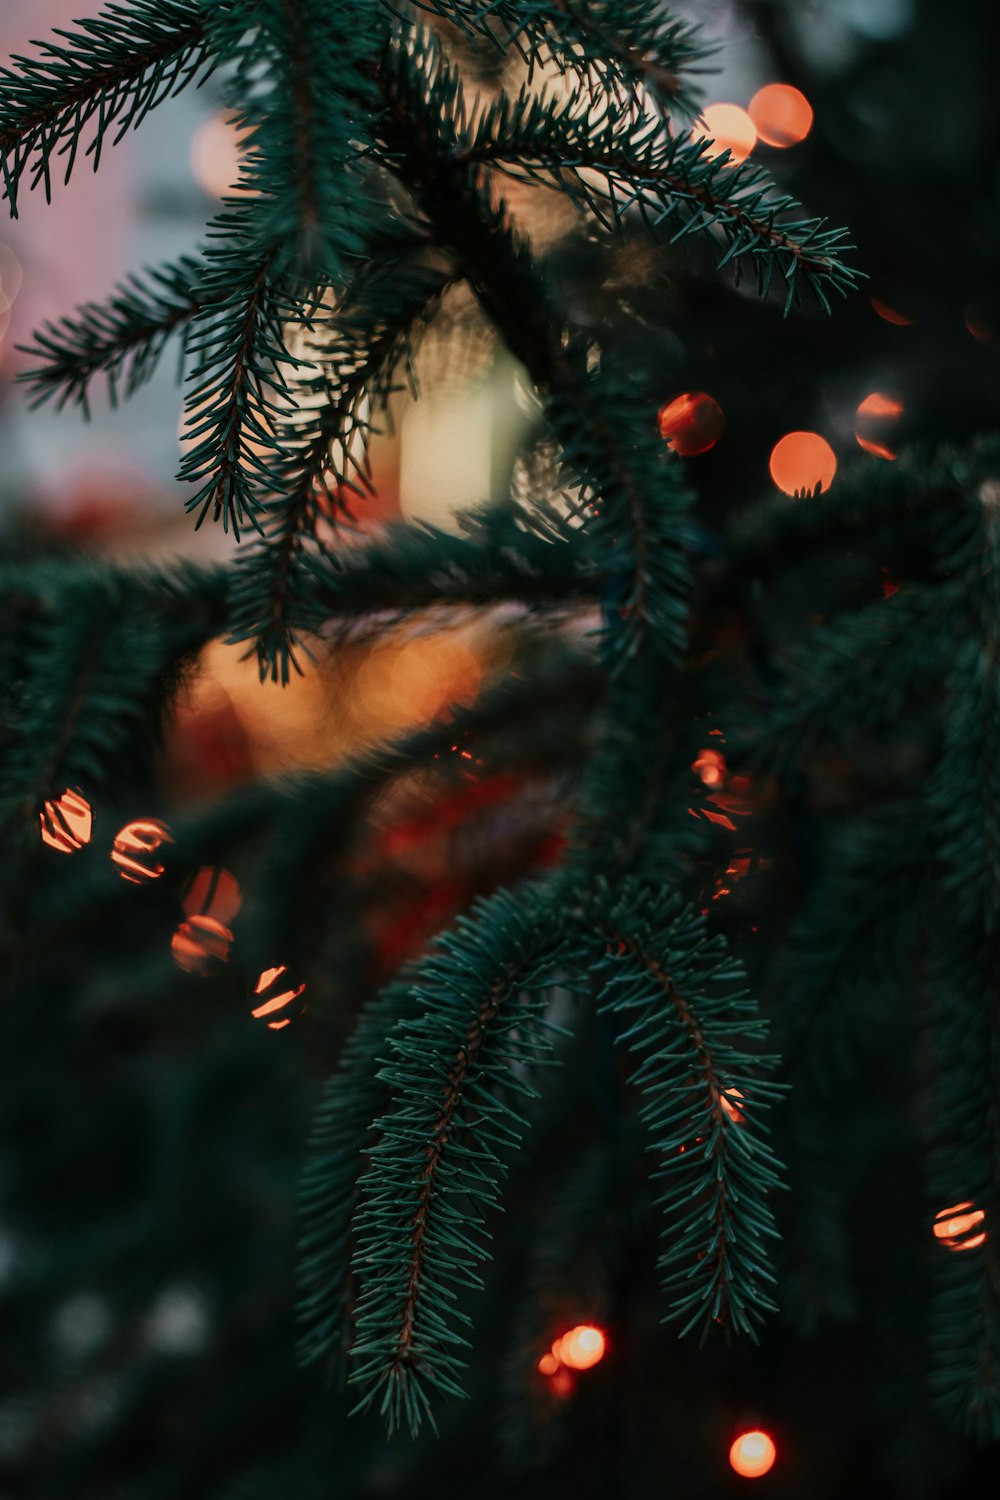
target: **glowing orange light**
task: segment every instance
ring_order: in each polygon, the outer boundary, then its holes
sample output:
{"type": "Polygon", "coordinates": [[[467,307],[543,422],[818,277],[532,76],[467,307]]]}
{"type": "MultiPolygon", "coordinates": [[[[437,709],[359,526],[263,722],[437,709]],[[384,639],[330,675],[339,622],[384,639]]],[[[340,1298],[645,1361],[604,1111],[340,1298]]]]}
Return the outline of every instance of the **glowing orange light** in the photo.
{"type": "Polygon", "coordinates": [[[751,1430],[740,1435],[731,1445],[729,1455],[730,1466],[742,1477],[753,1478],[762,1476],[770,1471],[776,1461],[776,1446],[770,1435],[761,1430],[751,1430]]]}
{"type": "Polygon", "coordinates": [[[400,645],[389,643],[374,648],[359,668],[353,687],[355,717],[366,729],[392,732],[406,726],[430,722],[457,703],[470,704],[475,700],[481,684],[482,668],[475,653],[458,638],[443,634],[432,637],[416,637],[400,645]]]}
{"type": "Polygon", "coordinates": [[[559,1358],[551,1352],[547,1352],[540,1359],[538,1363],[538,1369],[542,1375],[549,1377],[555,1374],[561,1367],[559,1358]]]}
{"type": "Polygon", "coordinates": [[[720,1104],[733,1124],[740,1124],[745,1122],[745,1116],[735,1101],[745,1099],[742,1091],[736,1088],[730,1088],[720,1093],[720,1104]]]}
{"type": "Polygon", "coordinates": [[[235,877],[226,869],[215,867],[202,867],[184,886],[182,892],[182,906],[186,916],[200,915],[210,916],[223,923],[229,923],[238,912],[242,901],[240,887],[235,877]]]}
{"type": "Polygon", "coordinates": [[[164,865],[154,857],[161,844],[173,842],[170,832],[164,823],[154,819],[141,819],[125,825],[115,837],[111,857],[123,878],[133,884],[142,884],[158,878],[163,874],[164,865]]]}
{"type": "Polygon", "coordinates": [[[676,397],[661,409],[658,416],[659,430],[671,449],[683,457],[695,456],[708,451],[716,444],[724,428],[725,420],[722,408],[712,397],[703,392],[689,392],[676,397]]]}
{"type": "Polygon", "coordinates": [[[585,1370],[593,1367],[604,1357],[606,1346],[605,1334],[598,1328],[591,1325],[578,1325],[563,1335],[552,1345],[552,1353],[568,1368],[576,1370],[585,1370]]]}
{"type": "Polygon", "coordinates": [[[93,824],[92,808],[86,798],[78,790],[68,789],[60,797],[46,802],[39,816],[40,834],[44,843],[60,852],[70,854],[78,851],[91,840],[93,824]]]}
{"type": "Polygon", "coordinates": [[[814,117],[812,108],[804,94],[798,89],[786,84],[774,83],[763,87],[755,93],[747,109],[759,138],[767,144],[779,148],[786,148],[797,144],[807,137],[812,127],[814,117]]]}
{"type": "Polygon", "coordinates": [[[708,106],[695,124],[694,133],[711,141],[704,154],[714,158],[729,150],[731,164],[738,164],[749,156],[757,142],[757,130],[748,112],[735,104],[719,102],[708,106]]]}
{"type": "Polygon", "coordinates": [[[186,972],[203,976],[211,974],[229,960],[233,936],[229,929],[214,918],[197,914],[182,922],[172,937],[172,951],[175,962],[186,972]]]}
{"type": "Polygon", "coordinates": [[[572,1375],[567,1369],[560,1367],[550,1379],[549,1386],[550,1391],[560,1398],[565,1398],[572,1394],[574,1383],[572,1375]]]}
{"type": "Polygon", "coordinates": [[[902,402],[881,392],[873,392],[859,404],[856,414],[855,437],[860,446],[873,455],[892,461],[896,459],[896,453],[884,440],[895,421],[902,415],[904,407],[902,402]]]}
{"type": "Polygon", "coordinates": [[[817,433],[808,431],[793,431],[781,438],[772,450],[769,463],[770,474],[778,488],[790,495],[814,491],[818,485],[821,491],[828,490],[836,472],[837,464],[836,457],[829,443],[817,433]]]}
{"type": "Polygon", "coordinates": [[[985,1231],[978,1228],[985,1222],[984,1210],[975,1207],[971,1201],[966,1201],[940,1211],[936,1216],[933,1228],[934,1236],[949,1249],[959,1251],[975,1248],[985,1243],[987,1237],[985,1231]]]}
{"type": "MultiPolygon", "coordinates": [[[[281,980],[287,973],[287,966],[279,965],[264,970],[259,977],[255,990],[255,995],[265,997],[260,1004],[251,1010],[253,1017],[259,1019],[273,1014],[288,1007],[304,993],[306,985],[302,983],[294,987],[282,987],[281,980]]],[[[289,1023],[290,1017],[285,1017],[280,1020],[268,1022],[270,1029],[281,1029],[289,1023]]]]}
{"type": "Polygon", "coordinates": [[[698,756],[692,764],[692,769],[698,774],[704,785],[709,786],[716,786],[723,783],[727,775],[727,768],[724,756],[718,751],[713,748],[708,748],[699,752],[698,756]]]}
{"type": "Polygon", "coordinates": [[[871,306],[879,317],[892,325],[905,327],[912,326],[914,320],[906,316],[890,305],[882,300],[872,296],[870,300],[871,306]]]}

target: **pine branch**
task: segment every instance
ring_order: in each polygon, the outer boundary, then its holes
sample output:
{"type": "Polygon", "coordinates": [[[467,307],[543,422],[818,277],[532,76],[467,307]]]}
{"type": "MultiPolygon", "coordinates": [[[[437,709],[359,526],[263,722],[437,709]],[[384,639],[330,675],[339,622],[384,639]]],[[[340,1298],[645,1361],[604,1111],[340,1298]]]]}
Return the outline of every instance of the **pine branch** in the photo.
{"type": "Polygon", "coordinates": [[[509,228],[502,208],[496,209],[474,170],[455,162],[454,121],[468,117],[459,79],[448,67],[434,43],[425,37],[414,55],[398,44],[378,77],[387,108],[381,123],[386,163],[413,192],[436,236],[455,256],[483,308],[546,397],[548,414],[569,466],[584,481],[584,500],[597,557],[620,581],[606,616],[606,646],[616,672],[647,642],[668,659],[682,651],[685,635],[687,565],[685,553],[690,543],[687,496],[634,382],[626,376],[613,377],[588,368],[588,344],[568,329],[550,299],[529,252],[509,228]]]}
{"type": "Polygon", "coordinates": [[[496,0],[485,6],[473,0],[415,0],[418,7],[456,25],[472,43],[490,42],[505,50],[516,49],[532,63],[553,63],[562,70],[590,70],[606,87],[642,85],[659,104],[691,114],[697,106],[697,95],[690,82],[715,50],[711,43],[706,43],[698,27],[670,16],[658,0],[496,0]]]}
{"type": "Polygon", "coordinates": [[[277,247],[276,272],[310,288],[326,282],[341,286],[371,254],[370,237],[387,216],[375,199],[366,160],[378,101],[365,69],[375,64],[388,28],[377,26],[371,5],[363,0],[342,0],[334,7],[325,0],[254,0],[250,6],[236,8],[215,33],[219,47],[234,71],[229,90],[238,122],[246,128],[239,188],[259,195],[256,209],[262,242],[277,247]]]}
{"type": "Polygon", "coordinates": [[[727,154],[712,159],[707,141],[668,135],[660,118],[637,105],[636,99],[605,93],[597,107],[580,80],[568,100],[524,90],[514,100],[502,95],[496,106],[480,115],[458,155],[462,161],[492,166],[521,179],[548,182],[607,225],[616,227],[634,209],[652,231],[674,219],[681,222],[674,241],[700,232],[722,242],[720,268],[732,263],[738,285],[742,264],[749,257],[756,275],[759,295],[767,296],[775,270],[787,285],[786,314],[804,282],[828,313],[830,291],[843,296],[857,285],[858,276],[840,257],[849,248],[844,230],[826,230],[822,219],[789,218],[803,212],[793,198],[777,191],[768,174],[756,165],[732,165],[727,154]]]}
{"type": "Polygon", "coordinates": [[[615,894],[598,889],[590,918],[606,946],[596,965],[601,1005],[631,1023],[618,1040],[636,1054],[638,1065],[633,1081],[645,1096],[639,1110],[660,1163],[655,1175],[663,1185],[657,1199],[664,1212],[666,1246],[660,1259],[672,1319],[684,1320],[683,1332],[717,1323],[750,1334],[774,1304],[766,1288],[775,1278],[769,1265],[767,1240],[777,1235],[767,1193],[780,1183],[780,1166],[766,1140],[763,1112],[780,1096],[780,1087],[766,1078],[777,1060],[748,1051],[746,1044],[762,1037],[766,1026],[747,997],[740,968],[728,955],[722,938],[708,938],[705,922],[664,893],[626,885],[615,894]],[[738,1099],[743,1120],[736,1123],[723,1102],[738,1099]]]}
{"type": "MultiPolygon", "coordinates": [[[[153,108],[188,85],[202,83],[214,69],[204,6],[194,0],[131,0],[128,5],[110,4],[96,20],[79,22],[77,31],[54,30],[55,40],[40,44],[40,56],[13,58],[16,68],[0,67],[4,98],[0,108],[0,164],[13,218],[17,216],[17,196],[23,178],[30,173],[32,190],[41,180],[50,199],[53,158],[66,157],[65,181],[70,179],[87,127],[96,121],[96,130],[86,150],[97,170],[106,136],[117,126],[114,143],[139,124],[153,108]]],[[[219,11],[228,9],[228,0],[220,0],[219,11]]]]}
{"type": "Polygon", "coordinates": [[[262,542],[243,559],[235,584],[233,641],[256,640],[261,677],[287,683],[291,667],[300,670],[294,652],[306,618],[314,624],[307,567],[321,506],[327,520],[335,524],[339,510],[349,515],[345,495],[369,488],[368,441],[395,388],[395,372],[401,361],[411,359],[417,336],[452,280],[451,273],[419,265],[405,267],[406,251],[396,253],[375,275],[361,278],[360,300],[354,297],[333,316],[333,343],[317,342],[314,348],[321,374],[302,385],[306,408],[279,433],[284,455],[274,495],[266,501],[262,542]],[[371,300],[374,289],[380,292],[376,309],[371,300]]]}
{"type": "MultiPolygon", "coordinates": [[[[387,630],[412,615],[436,610],[481,609],[507,602],[518,602],[533,610],[570,608],[599,596],[603,582],[596,570],[579,561],[568,537],[558,543],[540,536],[512,514],[487,512],[466,514],[460,535],[427,525],[394,525],[377,541],[341,553],[322,551],[301,561],[292,590],[285,595],[284,627],[298,640],[298,632],[359,634],[367,629],[387,630]]],[[[257,639],[262,675],[277,680],[280,658],[264,654],[257,605],[260,559],[258,548],[239,560],[233,588],[232,643],[257,639]]],[[[280,678],[287,682],[287,667],[280,678]]]]}
{"type": "Polygon", "coordinates": [[[191,445],[182,462],[178,479],[200,486],[185,504],[188,512],[197,512],[196,530],[209,515],[239,537],[241,524],[248,523],[258,529],[259,489],[276,485],[283,455],[275,440],[275,420],[282,414],[276,398],[288,392],[286,370],[297,363],[285,347],[283,327],[287,310],[272,280],[276,248],[260,253],[253,217],[245,212],[219,216],[214,231],[227,239],[223,249],[206,262],[207,305],[190,326],[187,348],[194,363],[188,378],[186,438],[191,445]]]}
{"type": "Polygon", "coordinates": [[[394,1030],[413,1018],[416,1002],[414,990],[405,978],[393,983],[367,1008],[324,1089],[309,1141],[299,1194],[301,1233],[297,1313],[302,1331],[299,1347],[300,1359],[306,1364],[330,1358],[338,1362],[344,1355],[355,1289],[351,1263],[352,1220],[358,1203],[363,1154],[375,1137],[374,1120],[386,1103],[387,1089],[376,1064],[384,1049],[390,1046],[394,1030]]]}
{"type": "MultiPolygon", "coordinates": [[[[189,325],[205,311],[207,294],[204,284],[204,265],[191,257],[182,257],[178,262],[147,272],[145,278],[134,274],[118,286],[106,303],[84,303],[73,316],[45,324],[22,350],[40,363],[18,377],[32,388],[32,407],[54,400],[58,410],[68,403],[79,406],[89,417],[91,381],[100,374],[107,376],[110,404],[116,406],[120,395],[127,398],[151,378],[168,341],[180,334],[182,364],[189,325]]],[[[216,285],[212,295],[222,299],[227,292],[216,285]]]]}
{"type": "Polygon", "coordinates": [[[391,1431],[405,1422],[414,1433],[430,1414],[433,1393],[458,1395],[467,1313],[454,1305],[457,1290],[480,1286],[476,1268],[486,1256],[484,1216],[497,1205],[506,1159],[528,1129],[527,1106],[536,1095],[526,1072],[551,1059],[553,1027],[546,1020],[546,992],[551,986],[562,943],[557,914],[539,891],[528,890],[516,898],[502,892],[476,907],[473,920],[462,919],[419,970],[413,986],[421,1013],[396,1031],[383,1077],[393,1093],[393,1107],[378,1123],[381,1138],[370,1154],[356,1226],[355,1270],[361,1287],[351,1381],[359,1390],[359,1409],[378,1404],[391,1431]]]}

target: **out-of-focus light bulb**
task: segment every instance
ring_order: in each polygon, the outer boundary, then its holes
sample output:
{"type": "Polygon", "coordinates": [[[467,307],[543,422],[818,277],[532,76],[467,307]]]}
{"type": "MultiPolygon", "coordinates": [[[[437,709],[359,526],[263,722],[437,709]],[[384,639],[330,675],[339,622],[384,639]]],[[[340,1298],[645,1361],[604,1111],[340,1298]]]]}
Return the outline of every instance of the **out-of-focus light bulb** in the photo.
{"type": "Polygon", "coordinates": [[[730,1446],[729,1461],[734,1471],[742,1477],[751,1478],[760,1477],[769,1472],[776,1460],[776,1446],[769,1434],[762,1430],[757,1429],[741,1433],[730,1446]]]}

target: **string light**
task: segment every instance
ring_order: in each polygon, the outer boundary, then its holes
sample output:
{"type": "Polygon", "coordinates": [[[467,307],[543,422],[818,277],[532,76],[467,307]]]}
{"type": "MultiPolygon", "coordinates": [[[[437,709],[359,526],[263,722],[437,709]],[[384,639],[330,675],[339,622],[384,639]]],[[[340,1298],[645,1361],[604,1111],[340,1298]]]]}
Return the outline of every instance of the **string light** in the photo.
{"type": "Polygon", "coordinates": [[[872,296],[870,300],[871,306],[878,316],[886,322],[894,326],[907,327],[912,326],[914,321],[883,300],[872,296]]]}
{"type": "Polygon", "coordinates": [[[729,1453],[730,1465],[739,1476],[747,1478],[758,1478],[768,1473],[775,1463],[777,1454],[775,1443],[768,1433],[758,1428],[740,1434],[731,1445],[729,1453]]]}
{"type": "Polygon", "coordinates": [[[733,1124],[741,1124],[745,1122],[745,1116],[735,1101],[744,1100],[743,1092],[737,1088],[730,1088],[720,1093],[720,1103],[723,1109],[733,1124]]]}
{"type": "Polygon", "coordinates": [[[710,450],[716,443],[724,430],[725,419],[722,407],[706,392],[687,392],[676,397],[661,409],[658,416],[659,431],[673,451],[684,457],[696,456],[710,450]]]}
{"type": "Polygon", "coordinates": [[[174,843],[167,825],[156,819],[142,819],[127,824],[116,834],[110,858],[124,879],[134,884],[143,884],[159,878],[164,873],[164,864],[154,856],[164,843],[174,843]]]}
{"type": "Polygon", "coordinates": [[[902,402],[881,392],[873,392],[860,403],[856,412],[855,437],[860,446],[870,454],[894,462],[896,454],[883,439],[887,437],[893,426],[905,409],[902,402]]]}
{"type": "Polygon", "coordinates": [[[692,768],[706,786],[720,786],[725,780],[728,772],[724,756],[718,751],[713,748],[706,748],[699,752],[698,756],[692,764],[692,768]]]}
{"type": "Polygon", "coordinates": [[[578,1325],[560,1337],[552,1346],[552,1354],[556,1356],[565,1367],[580,1371],[590,1369],[603,1359],[606,1349],[606,1337],[601,1329],[592,1325],[578,1325]]]}
{"type": "Polygon", "coordinates": [[[806,138],[811,131],[814,115],[808,100],[800,90],[788,84],[774,83],[763,87],[755,93],[747,109],[759,138],[770,146],[782,149],[796,145],[806,138]]]}
{"type": "Polygon", "coordinates": [[[67,789],[57,798],[46,802],[39,816],[40,833],[42,842],[62,853],[75,853],[89,843],[92,837],[93,817],[91,806],[85,797],[76,789],[67,789]]]}
{"type": "Polygon", "coordinates": [[[735,165],[741,163],[751,154],[757,141],[757,131],[753,121],[747,111],[732,103],[719,102],[706,107],[694,128],[696,134],[708,139],[705,155],[711,158],[719,156],[727,149],[730,153],[730,162],[735,165]]]}
{"type": "Polygon", "coordinates": [[[933,1234],[947,1249],[959,1252],[975,1248],[985,1243],[987,1237],[985,1229],[980,1228],[985,1222],[985,1212],[980,1208],[976,1208],[971,1201],[964,1201],[938,1212],[933,1227],[933,1234]]]}
{"type": "Polygon", "coordinates": [[[276,1012],[286,1009],[302,996],[306,988],[305,983],[286,987],[282,984],[283,977],[287,975],[287,966],[279,965],[264,970],[259,977],[255,990],[255,996],[264,997],[251,1013],[254,1018],[259,1019],[271,1016],[276,1018],[267,1022],[270,1030],[280,1030],[290,1024],[291,1016],[276,1017],[276,1012]]]}
{"type": "Polygon", "coordinates": [[[202,868],[186,882],[182,890],[182,907],[186,916],[200,915],[212,917],[221,923],[228,924],[239,911],[242,903],[241,889],[234,875],[225,868],[208,866],[202,868]]]}
{"type": "Polygon", "coordinates": [[[770,455],[769,468],[771,476],[778,488],[790,495],[813,491],[818,487],[822,492],[829,489],[837,469],[836,457],[829,443],[816,432],[796,430],[787,434],[776,443],[770,455]]]}
{"type": "Polygon", "coordinates": [[[182,922],[172,937],[172,951],[175,962],[186,972],[201,976],[210,975],[228,961],[233,938],[232,932],[215,918],[196,914],[182,922]]]}

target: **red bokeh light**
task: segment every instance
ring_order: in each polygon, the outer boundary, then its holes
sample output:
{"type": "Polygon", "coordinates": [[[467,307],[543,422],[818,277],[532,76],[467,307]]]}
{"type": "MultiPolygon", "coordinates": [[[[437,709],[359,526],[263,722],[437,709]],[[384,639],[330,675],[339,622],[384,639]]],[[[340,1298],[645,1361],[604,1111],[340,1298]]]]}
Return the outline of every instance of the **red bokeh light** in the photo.
{"type": "Polygon", "coordinates": [[[173,936],[172,951],[175,962],[186,972],[202,976],[210,975],[228,961],[233,938],[232,932],[220,922],[209,916],[193,915],[179,925],[173,936]]]}

